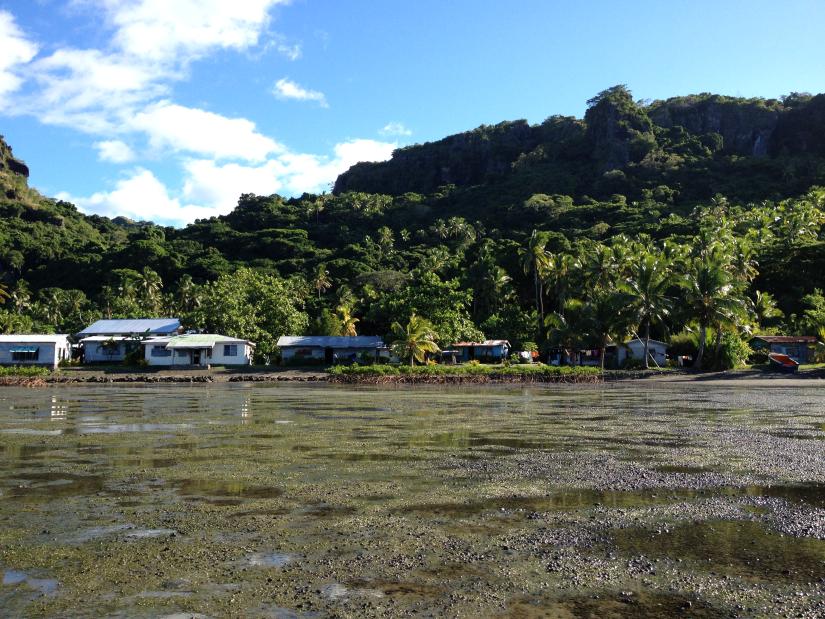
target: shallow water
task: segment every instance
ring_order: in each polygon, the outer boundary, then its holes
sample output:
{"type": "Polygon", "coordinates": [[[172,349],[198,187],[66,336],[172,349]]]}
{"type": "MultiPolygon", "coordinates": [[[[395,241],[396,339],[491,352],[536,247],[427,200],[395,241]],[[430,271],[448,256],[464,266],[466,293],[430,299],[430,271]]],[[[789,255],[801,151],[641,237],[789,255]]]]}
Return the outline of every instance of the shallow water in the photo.
{"type": "Polygon", "coordinates": [[[763,389],[638,383],[597,387],[357,388],[322,385],[111,385],[0,390],[0,607],[13,616],[218,616],[287,617],[441,615],[532,617],[772,616],[779,611],[825,616],[825,479],[825,403],[817,387],[763,389]]]}

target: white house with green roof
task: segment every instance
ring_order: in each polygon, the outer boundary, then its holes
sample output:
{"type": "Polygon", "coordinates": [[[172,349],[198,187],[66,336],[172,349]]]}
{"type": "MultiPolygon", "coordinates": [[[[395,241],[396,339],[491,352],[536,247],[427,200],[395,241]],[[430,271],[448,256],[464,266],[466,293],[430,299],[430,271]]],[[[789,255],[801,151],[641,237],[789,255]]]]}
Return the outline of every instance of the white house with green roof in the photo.
{"type": "Polygon", "coordinates": [[[140,342],[144,348],[144,357],[149,366],[160,366],[205,367],[215,365],[251,365],[255,344],[247,340],[215,334],[184,334],[174,336],[150,338],[140,342]]]}

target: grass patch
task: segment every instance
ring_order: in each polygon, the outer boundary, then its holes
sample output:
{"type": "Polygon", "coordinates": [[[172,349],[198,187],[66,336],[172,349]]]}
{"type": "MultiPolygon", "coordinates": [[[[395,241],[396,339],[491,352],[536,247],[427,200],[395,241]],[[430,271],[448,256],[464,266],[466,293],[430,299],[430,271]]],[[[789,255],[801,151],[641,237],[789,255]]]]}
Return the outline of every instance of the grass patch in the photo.
{"type": "Polygon", "coordinates": [[[41,366],[0,366],[0,377],[42,377],[47,376],[52,372],[49,368],[41,366]]]}
{"type": "Polygon", "coordinates": [[[603,375],[599,368],[574,366],[553,366],[538,364],[505,366],[499,365],[434,365],[416,366],[400,365],[334,366],[328,370],[332,378],[341,382],[479,382],[498,381],[527,382],[598,382],[603,375]]]}

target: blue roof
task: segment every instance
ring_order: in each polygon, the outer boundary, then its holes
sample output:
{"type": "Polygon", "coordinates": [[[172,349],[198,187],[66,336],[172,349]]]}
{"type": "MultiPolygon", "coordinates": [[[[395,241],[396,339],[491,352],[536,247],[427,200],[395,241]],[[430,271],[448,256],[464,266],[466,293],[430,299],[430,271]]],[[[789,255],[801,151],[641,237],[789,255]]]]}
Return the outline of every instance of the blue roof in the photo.
{"type": "Polygon", "coordinates": [[[181,327],[180,320],[176,318],[156,318],[154,319],[126,319],[100,320],[86,328],[77,335],[81,336],[88,335],[153,334],[169,334],[174,333],[181,327]]]}

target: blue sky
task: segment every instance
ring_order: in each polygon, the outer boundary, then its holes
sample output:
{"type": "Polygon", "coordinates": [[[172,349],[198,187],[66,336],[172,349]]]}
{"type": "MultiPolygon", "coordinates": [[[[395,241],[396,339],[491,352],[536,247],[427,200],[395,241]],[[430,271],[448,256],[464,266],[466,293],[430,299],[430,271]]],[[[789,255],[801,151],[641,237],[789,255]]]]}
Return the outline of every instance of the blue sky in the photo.
{"type": "Polygon", "coordinates": [[[241,192],[294,194],[328,189],[338,174],[356,161],[386,159],[397,146],[436,139],[486,123],[523,118],[536,123],[553,114],[583,115],[588,97],[616,83],[626,83],[640,100],[702,92],[775,98],[792,91],[825,92],[825,41],[818,30],[825,21],[825,4],[819,0],[627,1],[469,0],[0,0],[0,130],[32,170],[31,184],[46,194],[73,201],[85,212],[178,224],[231,210],[241,192]]]}

